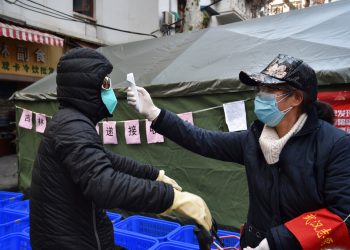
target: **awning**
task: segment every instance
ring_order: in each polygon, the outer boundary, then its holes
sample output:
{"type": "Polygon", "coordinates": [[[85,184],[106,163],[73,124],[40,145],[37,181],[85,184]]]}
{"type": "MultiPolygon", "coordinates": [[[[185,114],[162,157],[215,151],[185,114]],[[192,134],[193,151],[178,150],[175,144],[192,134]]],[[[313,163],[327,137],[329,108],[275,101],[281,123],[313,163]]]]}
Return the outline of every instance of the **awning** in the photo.
{"type": "Polygon", "coordinates": [[[65,40],[61,38],[50,34],[41,32],[36,30],[29,29],[16,26],[3,23],[0,22],[0,36],[2,36],[20,40],[25,41],[37,43],[47,45],[54,46],[63,47],[64,41],[65,40]]]}

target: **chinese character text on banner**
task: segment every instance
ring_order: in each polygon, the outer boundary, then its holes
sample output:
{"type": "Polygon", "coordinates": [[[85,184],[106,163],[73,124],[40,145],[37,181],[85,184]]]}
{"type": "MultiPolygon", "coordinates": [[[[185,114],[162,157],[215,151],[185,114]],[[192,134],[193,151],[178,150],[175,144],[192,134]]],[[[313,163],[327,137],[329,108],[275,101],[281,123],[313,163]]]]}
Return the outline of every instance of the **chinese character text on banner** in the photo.
{"type": "Polygon", "coordinates": [[[146,121],[146,132],[147,142],[148,144],[157,143],[163,143],[164,141],[164,137],[161,135],[155,132],[151,127],[151,122],[147,120],[146,121]]]}
{"type": "Polygon", "coordinates": [[[126,144],[139,144],[141,143],[139,127],[139,120],[128,120],[130,121],[125,121],[124,124],[125,134],[126,144]]]}
{"type": "Polygon", "coordinates": [[[116,122],[114,121],[110,121],[106,122],[103,122],[103,140],[104,144],[118,144],[116,130],[116,122]]]}
{"type": "Polygon", "coordinates": [[[24,109],[23,109],[21,117],[19,123],[19,127],[25,128],[28,129],[32,129],[32,111],[24,109]]]}
{"type": "Polygon", "coordinates": [[[36,115],[36,132],[43,133],[44,133],[44,132],[46,128],[46,115],[44,114],[38,113],[34,114],[36,115]]]}
{"type": "Polygon", "coordinates": [[[350,133],[350,101],[349,103],[350,97],[350,91],[336,91],[332,92],[319,92],[318,95],[318,99],[322,101],[326,102],[331,105],[334,110],[335,118],[334,125],[338,128],[345,131],[345,132],[350,133]]]}

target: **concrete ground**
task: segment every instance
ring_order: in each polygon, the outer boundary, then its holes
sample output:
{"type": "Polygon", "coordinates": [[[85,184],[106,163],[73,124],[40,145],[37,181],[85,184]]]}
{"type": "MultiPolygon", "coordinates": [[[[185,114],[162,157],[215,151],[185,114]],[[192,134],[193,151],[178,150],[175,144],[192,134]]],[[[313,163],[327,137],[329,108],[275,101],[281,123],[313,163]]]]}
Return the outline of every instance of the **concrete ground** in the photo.
{"type": "Polygon", "coordinates": [[[8,155],[0,157],[0,190],[14,190],[18,188],[18,174],[17,155],[15,154],[11,155],[8,155]]]}

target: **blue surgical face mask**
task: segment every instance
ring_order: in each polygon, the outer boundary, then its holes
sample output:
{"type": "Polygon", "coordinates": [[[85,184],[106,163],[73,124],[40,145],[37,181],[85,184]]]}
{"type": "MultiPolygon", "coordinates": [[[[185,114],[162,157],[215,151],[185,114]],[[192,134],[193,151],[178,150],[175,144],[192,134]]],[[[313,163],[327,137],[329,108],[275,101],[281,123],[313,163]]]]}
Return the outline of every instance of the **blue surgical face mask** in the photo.
{"type": "Polygon", "coordinates": [[[277,104],[286,98],[289,94],[290,93],[283,94],[278,96],[274,94],[262,92],[259,92],[256,96],[254,101],[255,109],[254,111],[258,119],[265,124],[271,127],[276,127],[281,121],[284,117],[293,107],[291,107],[283,111],[280,111],[277,104]],[[277,97],[281,97],[284,96],[282,99],[277,102],[276,99],[277,97]]]}
{"type": "Polygon", "coordinates": [[[118,102],[112,87],[111,80],[112,79],[108,76],[107,75],[104,79],[102,84],[101,95],[102,100],[110,114],[112,115],[116,107],[118,102]]]}
{"type": "Polygon", "coordinates": [[[116,107],[118,102],[114,92],[112,88],[111,88],[107,90],[103,89],[101,91],[101,97],[103,102],[111,115],[112,115],[116,107]]]}

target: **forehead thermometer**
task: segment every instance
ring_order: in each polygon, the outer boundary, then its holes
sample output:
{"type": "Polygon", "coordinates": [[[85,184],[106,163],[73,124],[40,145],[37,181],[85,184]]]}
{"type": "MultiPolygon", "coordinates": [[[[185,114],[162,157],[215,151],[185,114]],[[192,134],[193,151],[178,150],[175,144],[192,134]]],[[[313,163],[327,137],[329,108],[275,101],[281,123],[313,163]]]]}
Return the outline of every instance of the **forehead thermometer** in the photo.
{"type": "Polygon", "coordinates": [[[129,73],[128,75],[127,73],[127,80],[131,89],[133,92],[136,99],[136,105],[135,107],[138,112],[139,112],[141,107],[140,108],[140,103],[138,93],[135,82],[133,73],[129,73]]]}

